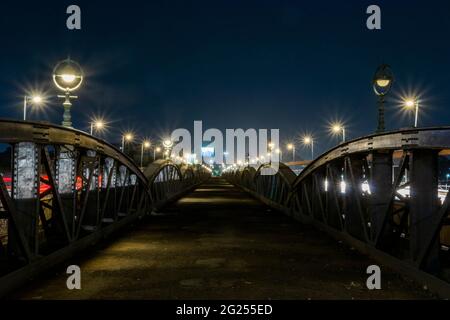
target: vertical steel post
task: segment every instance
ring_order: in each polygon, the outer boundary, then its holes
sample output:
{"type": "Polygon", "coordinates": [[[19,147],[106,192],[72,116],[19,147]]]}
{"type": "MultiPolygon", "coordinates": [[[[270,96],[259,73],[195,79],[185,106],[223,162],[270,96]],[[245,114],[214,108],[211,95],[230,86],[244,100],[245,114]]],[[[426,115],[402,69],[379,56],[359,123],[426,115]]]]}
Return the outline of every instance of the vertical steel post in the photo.
{"type": "Polygon", "coordinates": [[[369,214],[371,226],[370,233],[371,240],[375,240],[379,232],[381,232],[386,212],[388,210],[392,188],[392,168],[393,164],[392,155],[392,151],[378,151],[372,153],[372,162],[370,170],[371,179],[369,179],[370,193],[371,191],[370,199],[369,214]]]}
{"type": "MultiPolygon", "coordinates": [[[[427,239],[433,231],[433,218],[439,209],[438,188],[438,150],[414,150],[412,153],[410,169],[410,177],[411,187],[410,195],[411,199],[410,214],[410,252],[412,260],[415,261],[419,258],[427,239]]],[[[431,246],[427,260],[423,265],[427,272],[437,272],[439,269],[439,236],[435,243],[431,246]]]]}
{"type": "Polygon", "coordinates": [[[378,104],[378,120],[377,133],[381,133],[385,131],[385,108],[384,103],[385,105],[385,99],[384,95],[380,95],[379,97],[378,104]]]}
{"type": "Polygon", "coordinates": [[[59,194],[60,194],[61,200],[70,230],[74,236],[75,218],[75,196],[74,198],[76,187],[76,157],[74,147],[68,145],[60,148],[56,159],[56,182],[59,194]]]}
{"type": "Polygon", "coordinates": [[[362,200],[363,167],[363,161],[360,154],[358,157],[346,157],[345,176],[345,181],[346,185],[345,196],[346,200],[345,221],[346,229],[350,234],[359,239],[365,241],[367,240],[367,228],[368,230],[366,212],[363,207],[362,200]]]}
{"type": "MultiPolygon", "coordinates": [[[[29,142],[21,142],[14,146],[14,156],[13,160],[14,166],[14,174],[12,188],[12,196],[14,200],[17,212],[19,228],[21,229],[30,249],[31,254],[38,254],[38,228],[39,198],[39,176],[40,152],[36,144],[29,142]]],[[[13,229],[10,225],[9,230],[10,237],[8,243],[9,247],[9,251],[13,255],[20,255],[20,249],[17,244],[18,238],[13,229]]]]}
{"type": "Polygon", "coordinates": [[[86,158],[88,163],[85,169],[85,175],[88,179],[91,174],[92,178],[88,187],[87,185],[88,194],[84,195],[89,197],[88,199],[83,225],[84,230],[92,232],[99,224],[100,215],[99,182],[99,168],[96,151],[92,150],[87,150],[86,154],[87,156],[86,158]]]}
{"type": "Polygon", "coordinates": [[[341,205],[340,201],[341,197],[340,186],[341,179],[339,174],[341,167],[340,162],[335,162],[327,165],[327,170],[326,179],[327,183],[326,200],[326,210],[328,218],[328,225],[339,230],[343,230],[342,218],[341,205]]]}

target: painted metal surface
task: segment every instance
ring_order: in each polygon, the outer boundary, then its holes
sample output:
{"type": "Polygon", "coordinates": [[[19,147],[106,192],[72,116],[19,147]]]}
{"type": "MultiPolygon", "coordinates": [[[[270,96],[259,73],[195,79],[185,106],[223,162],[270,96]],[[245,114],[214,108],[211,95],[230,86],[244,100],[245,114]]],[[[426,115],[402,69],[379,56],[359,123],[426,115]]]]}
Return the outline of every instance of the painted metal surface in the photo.
{"type": "Polygon", "coordinates": [[[383,133],[360,138],[341,144],[312,161],[292,182],[286,176],[292,176],[281,170],[275,175],[271,177],[258,174],[262,167],[250,175],[245,169],[228,172],[226,176],[229,181],[241,187],[269,205],[303,222],[311,223],[351,243],[356,244],[378,257],[381,257],[424,282],[445,297],[450,297],[449,275],[450,267],[450,218],[449,214],[450,192],[440,199],[439,176],[439,157],[446,157],[450,148],[450,128],[446,127],[414,129],[383,133]]]}

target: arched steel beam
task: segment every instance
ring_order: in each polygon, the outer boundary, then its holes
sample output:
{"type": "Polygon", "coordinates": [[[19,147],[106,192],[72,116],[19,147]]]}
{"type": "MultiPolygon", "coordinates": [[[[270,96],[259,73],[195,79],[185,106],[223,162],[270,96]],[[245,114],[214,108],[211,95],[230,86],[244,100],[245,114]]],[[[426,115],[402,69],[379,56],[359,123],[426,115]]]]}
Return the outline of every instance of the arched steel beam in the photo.
{"type": "Polygon", "coordinates": [[[416,149],[441,150],[450,148],[450,127],[431,127],[429,128],[416,128],[380,133],[382,134],[374,134],[348,141],[333,148],[318,157],[305,168],[296,179],[293,186],[297,187],[301,180],[302,180],[312,172],[328,162],[345,156],[351,154],[361,153],[379,150],[401,150],[416,149]]]}
{"type": "Polygon", "coordinates": [[[31,142],[39,144],[71,145],[82,148],[99,152],[105,155],[113,158],[119,161],[124,165],[133,170],[140,180],[146,183],[146,178],[133,160],[114,146],[103,140],[90,135],[80,130],[65,127],[44,122],[27,122],[15,120],[0,119],[0,143],[11,144],[22,142],[31,142]]]}

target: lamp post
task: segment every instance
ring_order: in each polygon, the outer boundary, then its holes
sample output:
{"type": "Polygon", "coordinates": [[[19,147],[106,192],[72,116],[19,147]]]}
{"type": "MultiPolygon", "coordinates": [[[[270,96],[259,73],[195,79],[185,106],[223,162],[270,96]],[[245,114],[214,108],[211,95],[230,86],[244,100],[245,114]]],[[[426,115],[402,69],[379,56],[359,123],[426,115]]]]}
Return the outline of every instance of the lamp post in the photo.
{"type": "Polygon", "coordinates": [[[389,65],[384,64],[379,66],[376,71],[373,80],[373,88],[375,93],[378,97],[378,121],[377,132],[379,133],[385,131],[385,116],[384,118],[385,110],[385,98],[392,86],[393,80],[394,82],[394,77],[389,65]]]}
{"type": "Polygon", "coordinates": [[[84,77],[83,71],[78,63],[69,58],[58,63],[55,67],[53,71],[53,80],[55,84],[58,88],[64,92],[64,95],[58,95],[58,98],[62,98],[65,99],[63,103],[64,111],[62,125],[68,127],[72,127],[71,116],[70,110],[72,105],[69,99],[74,99],[78,96],[72,96],[71,93],[80,87],[83,81],[84,77]]]}
{"type": "Polygon", "coordinates": [[[140,166],[142,169],[143,165],[144,149],[148,149],[150,146],[151,145],[149,141],[148,140],[144,140],[141,145],[141,151],[140,166]]]}
{"type": "Polygon", "coordinates": [[[275,152],[278,156],[278,162],[282,162],[282,159],[283,155],[281,150],[280,149],[276,149],[275,152]]]}
{"type": "Polygon", "coordinates": [[[94,132],[94,128],[97,131],[99,131],[103,129],[105,125],[103,121],[101,120],[93,120],[95,121],[91,121],[90,128],[90,133],[92,136],[94,132]]]}
{"type": "Polygon", "coordinates": [[[27,108],[28,102],[30,102],[38,106],[42,104],[43,103],[43,99],[42,96],[38,95],[28,96],[25,95],[24,97],[23,110],[23,120],[26,121],[27,113],[27,108]]]}
{"type": "Polygon", "coordinates": [[[292,160],[294,163],[295,159],[295,144],[291,143],[290,143],[288,144],[287,145],[287,149],[292,151],[292,160]]]}
{"type": "Polygon", "coordinates": [[[314,139],[310,136],[305,136],[303,139],[303,144],[306,145],[310,145],[311,147],[311,153],[312,159],[310,160],[314,160],[314,139]]]}
{"type": "Polygon", "coordinates": [[[122,143],[121,148],[123,153],[125,153],[125,142],[130,142],[132,141],[134,137],[132,133],[127,133],[122,136],[122,143]]]}
{"type": "Polygon", "coordinates": [[[271,141],[268,145],[269,151],[270,151],[267,155],[269,158],[269,163],[271,166],[272,162],[272,153],[275,146],[276,145],[272,142],[271,141]]]}
{"type": "Polygon", "coordinates": [[[332,125],[331,130],[333,133],[334,134],[342,135],[342,142],[345,142],[346,140],[346,131],[344,125],[343,125],[339,123],[336,123],[332,125]]]}
{"type": "Polygon", "coordinates": [[[418,124],[418,118],[419,106],[419,102],[417,98],[412,98],[414,99],[406,99],[404,102],[404,107],[407,109],[414,110],[415,114],[414,121],[414,128],[417,128],[418,124]]]}
{"type": "Polygon", "coordinates": [[[155,149],[154,147],[153,157],[153,161],[157,160],[156,159],[156,153],[157,153],[161,152],[161,148],[160,147],[156,147],[155,149]]]}
{"type": "Polygon", "coordinates": [[[172,146],[173,146],[173,142],[169,139],[165,139],[163,142],[163,144],[165,151],[166,159],[168,159],[170,158],[170,154],[172,146]]]}

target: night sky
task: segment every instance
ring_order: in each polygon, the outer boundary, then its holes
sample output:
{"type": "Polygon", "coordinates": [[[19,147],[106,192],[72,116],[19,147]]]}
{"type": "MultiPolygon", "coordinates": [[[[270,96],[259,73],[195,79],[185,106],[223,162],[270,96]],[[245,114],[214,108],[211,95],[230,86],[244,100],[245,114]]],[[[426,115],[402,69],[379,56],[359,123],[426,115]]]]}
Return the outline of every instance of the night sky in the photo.
{"type": "MultiPolygon", "coordinates": [[[[119,141],[120,130],[133,129],[142,136],[163,136],[178,127],[193,129],[193,120],[203,120],[204,128],[279,128],[284,141],[305,132],[314,132],[318,152],[324,151],[338,140],[327,135],[327,122],[337,119],[346,121],[349,138],[371,133],[376,129],[376,99],[370,84],[376,67],[382,63],[391,64],[396,80],[387,109],[387,129],[410,126],[413,114],[402,115],[398,101],[400,95],[415,92],[421,95],[420,126],[450,125],[450,4],[448,0],[396,1],[279,1],[220,0],[199,1],[17,1],[2,2],[0,13],[0,117],[20,119],[22,115],[22,101],[25,90],[40,88],[48,92],[49,102],[44,112],[32,112],[30,119],[61,123],[63,109],[51,80],[52,66],[69,55],[82,65],[86,73],[85,83],[76,93],[80,98],[73,102],[74,127],[87,130],[90,116],[103,115],[110,123],[109,141],[119,141]],[[82,12],[82,31],[69,31],[66,27],[66,7],[72,4],[80,5],[82,12]],[[382,9],[382,31],[371,31],[366,28],[366,7],[377,3],[382,9]]],[[[308,157],[309,150],[302,150],[304,157],[308,157]]]]}

